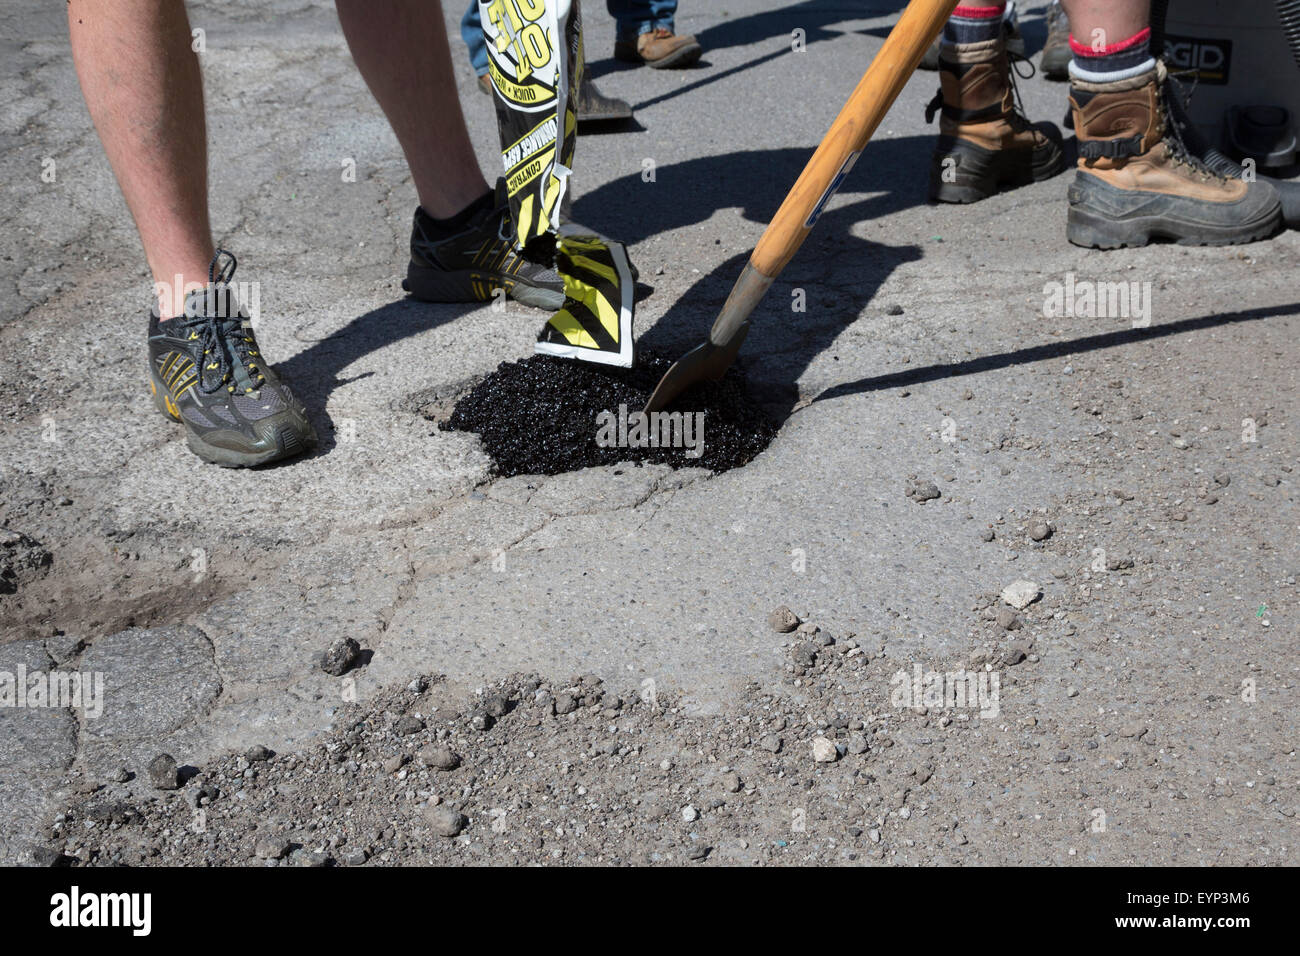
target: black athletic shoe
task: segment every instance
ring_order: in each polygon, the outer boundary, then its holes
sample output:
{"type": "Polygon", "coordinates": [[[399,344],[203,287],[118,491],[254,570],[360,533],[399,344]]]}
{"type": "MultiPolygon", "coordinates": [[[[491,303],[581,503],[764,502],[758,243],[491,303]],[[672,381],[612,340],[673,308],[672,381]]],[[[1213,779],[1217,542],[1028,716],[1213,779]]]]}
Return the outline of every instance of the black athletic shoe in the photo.
{"type": "Polygon", "coordinates": [[[496,190],[451,221],[451,227],[432,218],[420,207],[415,212],[411,244],[411,260],[403,288],[417,299],[433,302],[467,302],[491,300],[498,288],[503,288],[509,297],[523,304],[551,311],[559,309],[564,303],[564,282],[555,270],[524,259],[513,247],[513,228],[503,179],[498,181],[496,190]]]}
{"type": "Polygon", "coordinates": [[[187,295],[182,315],[161,321],[156,307],[151,311],[149,327],[150,389],[159,411],[185,426],[188,446],[203,460],[226,467],[250,467],[297,455],[314,447],[318,438],[302,406],[261,355],[250,324],[227,284],[237,265],[232,254],[218,249],[209,270],[209,287],[187,295]]]}

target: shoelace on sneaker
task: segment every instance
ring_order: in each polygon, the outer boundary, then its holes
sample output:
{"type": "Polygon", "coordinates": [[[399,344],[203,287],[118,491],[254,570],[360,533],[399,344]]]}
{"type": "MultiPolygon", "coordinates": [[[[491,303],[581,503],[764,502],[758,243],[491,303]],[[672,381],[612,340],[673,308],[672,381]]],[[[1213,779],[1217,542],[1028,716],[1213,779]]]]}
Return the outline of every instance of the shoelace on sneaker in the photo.
{"type": "Polygon", "coordinates": [[[216,250],[209,266],[209,289],[195,295],[201,295],[204,303],[203,313],[174,320],[182,330],[188,330],[188,341],[197,341],[203,349],[203,367],[205,371],[219,371],[219,378],[210,384],[206,381],[209,377],[201,374],[198,378],[197,387],[203,394],[214,394],[224,385],[229,393],[234,393],[238,385],[245,393],[253,393],[267,381],[256,362],[261,359],[251,329],[237,310],[227,308],[232,301],[228,287],[238,262],[233,254],[223,249],[216,250]],[[222,305],[217,308],[209,308],[214,299],[222,305]],[[236,310],[237,315],[220,314],[236,310]]]}

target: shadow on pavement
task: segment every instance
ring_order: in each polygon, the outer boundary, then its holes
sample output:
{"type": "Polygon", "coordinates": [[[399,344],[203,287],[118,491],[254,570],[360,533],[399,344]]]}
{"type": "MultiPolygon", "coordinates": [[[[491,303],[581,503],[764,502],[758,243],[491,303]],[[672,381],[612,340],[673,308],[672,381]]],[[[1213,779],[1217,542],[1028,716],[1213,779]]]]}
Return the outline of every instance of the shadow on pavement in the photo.
{"type": "MultiPolygon", "coordinates": [[[[925,202],[925,182],[909,174],[900,178],[898,170],[925,170],[932,145],[931,136],[910,136],[871,142],[839,194],[839,201],[865,193],[870,195],[825,211],[807,241],[753,313],[750,332],[737,362],[747,368],[762,361],[761,387],[770,410],[783,419],[798,401],[797,381],[812,360],[860,315],[861,308],[899,265],[921,258],[920,246],[884,244],[854,235],[855,226],[925,202]],[[803,299],[804,312],[793,309],[796,294],[803,299]],[[780,352],[779,364],[761,359],[780,352]]],[[[706,221],[719,209],[739,208],[746,220],[767,225],[811,155],[811,147],[736,152],[658,167],[653,184],[634,174],[607,183],[574,201],[574,216],[581,223],[631,243],[706,221]]],[[[638,340],[642,346],[670,354],[682,353],[702,341],[750,254],[748,249],[732,256],[694,282],[638,340]]]]}
{"type": "Polygon", "coordinates": [[[1120,329],[1062,342],[1055,342],[971,359],[953,364],[938,364],[865,378],[835,386],[819,394],[813,401],[817,402],[891,388],[908,386],[940,379],[997,370],[1044,360],[1083,353],[1248,321],[1256,321],[1279,316],[1292,316],[1300,311],[1300,302],[1183,319],[1156,326],[1120,329]]]}
{"type": "Polygon", "coordinates": [[[480,307],[481,303],[439,305],[403,298],[358,316],[342,328],[317,341],[287,361],[276,364],[276,369],[291,385],[295,393],[305,405],[318,433],[319,442],[313,458],[328,454],[336,445],[334,424],[326,411],[328,398],[336,388],[375,374],[369,371],[350,378],[339,379],[339,373],[363,357],[406,338],[455,320],[480,307]]]}
{"type": "MultiPolygon", "coordinates": [[[[709,220],[718,209],[739,208],[746,219],[765,225],[770,221],[815,149],[814,143],[808,147],[746,150],[656,166],[652,183],[643,181],[640,171],[615,179],[574,198],[573,220],[631,245],[664,232],[709,220]]],[[[927,134],[871,141],[838,194],[839,199],[867,192],[878,194],[850,206],[857,219],[876,218],[926,203],[926,174],[935,136],[927,134]]],[[[828,212],[818,223],[810,241],[829,231],[833,215],[843,215],[844,209],[828,212]]]]}
{"type": "Polygon", "coordinates": [[[797,28],[804,31],[804,42],[809,48],[818,41],[836,38],[843,32],[830,28],[845,21],[867,19],[901,12],[906,4],[900,0],[875,0],[861,3],[830,0],[806,0],[802,3],[796,3],[725,21],[707,28],[696,35],[707,55],[711,50],[759,43],[777,37],[785,39],[784,51],[788,52],[793,30],[797,28]]]}

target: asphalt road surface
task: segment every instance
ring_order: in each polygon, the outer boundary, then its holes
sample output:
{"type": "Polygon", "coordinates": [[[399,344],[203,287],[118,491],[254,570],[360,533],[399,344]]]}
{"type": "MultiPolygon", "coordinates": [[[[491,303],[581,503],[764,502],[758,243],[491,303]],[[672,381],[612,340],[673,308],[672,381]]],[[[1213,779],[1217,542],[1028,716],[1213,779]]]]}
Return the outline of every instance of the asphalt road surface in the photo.
{"type": "MultiPolygon", "coordinates": [[[[650,464],[496,480],[474,435],[436,429],[457,398],[500,364],[530,355],[543,312],[409,302],[400,291],[415,195],[396,142],[350,60],[329,3],[192,3],[193,23],[205,29],[214,231],[258,292],[258,339],[310,409],[323,444],[312,457],[249,473],[202,465],[147,400],[144,313],[151,287],[136,235],[80,99],[59,4],[14,0],[0,17],[0,544],[12,593],[0,594],[0,672],[78,672],[103,678],[102,713],[59,707],[0,708],[0,855],[17,862],[41,848],[85,858],[102,843],[130,862],[169,842],[146,827],[127,840],[54,815],[101,796],[171,813],[187,793],[152,790],[145,767],[162,751],[205,773],[256,743],[288,756],[316,753],[362,716],[384,728],[415,707],[428,728],[406,736],[362,735],[356,774],[419,820],[449,801],[469,822],[457,836],[372,832],[361,860],[464,859],[623,860],[632,856],[597,835],[615,803],[646,861],[809,862],[1294,863],[1298,821],[1296,436],[1300,242],[1293,231],[1251,246],[1092,252],[1065,242],[1066,175],[962,208],[925,204],[925,172],[935,130],[922,117],[937,77],[917,73],[806,243],[758,309],[739,364],[779,433],[751,464],[720,474],[650,464]],[[579,786],[599,808],[575,834],[519,809],[516,829],[488,825],[522,790],[579,786]],[[999,679],[996,711],[901,692],[960,671],[999,679]],[[391,759],[439,737],[460,749],[463,769],[391,785],[391,759]],[[513,710],[486,731],[470,725],[476,691],[523,672],[542,683],[507,682],[513,710]],[[1132,292],[1128,310],[1051,315],[1055,291],[1132,292]],[[582,674],[596,675],[623,709],[572,693],[579,722],[548,704],[582,674]],[[322,673],[317,657],[341,637],[370,652],[345,678],[322,673]],[[419,675],[443,676],[441,709],[392,697],[419,675]],[[522,784],[503,796],[465,784],[477,761],[522,784]],[[1034,602],[1017,611],[1001,595],[1013,581],[1031,582],[1034,602]],[[767,620],[783,604],[806,626],[781,634],[767,620]],[[741,767],[739,790],[712,783],[722,767],[741,767]],[[638,803],[613,796],[636,773],[638,803]],[[605,748],[615,724],[638,738],[605,748]]],[[[757,238],[893,22],[896,3],[684,3],[678,31],[697,33],[706,53],[696,69],[658,72],[615,62],[604,5],[588,3],[586,53],[601,89],[635,105],[635,123],[579,139],[573,219],[625,242],[650,292],[637,306],[642,342],[671,353],[701,340],[757,238]]],[[[178,859],[253,862],[257,842],[229,792],[259,786],[236,766],[211,812],[213,834],[178,859]]],[[[495,120],[469,69],[449,10],[462,104],[485,171],[497,168],[495,120]]],[[[1030,117],[1061,121],[1067,90],[1038,76],[1019,84],[1030,117]]],[[[1031,55],[1045,36],[1040,3],[1022,12],[1031,55]]]]}

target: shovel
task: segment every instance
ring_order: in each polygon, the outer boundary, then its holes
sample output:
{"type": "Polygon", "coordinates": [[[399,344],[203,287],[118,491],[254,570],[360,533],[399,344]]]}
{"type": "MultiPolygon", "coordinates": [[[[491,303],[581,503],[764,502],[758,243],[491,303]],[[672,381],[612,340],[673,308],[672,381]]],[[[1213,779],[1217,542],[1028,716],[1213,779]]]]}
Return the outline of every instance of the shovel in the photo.
{"type": "Polygon", "coordinates": [[[748,331],[749,317],[769,287],[797,251],[925,53],[960,0],[911,0],[761,237],[704,342],[675,362],[656,386],[644,411],[661,411],[686,389],[701,381],[720,379],[732,364],[748,331]]]}

